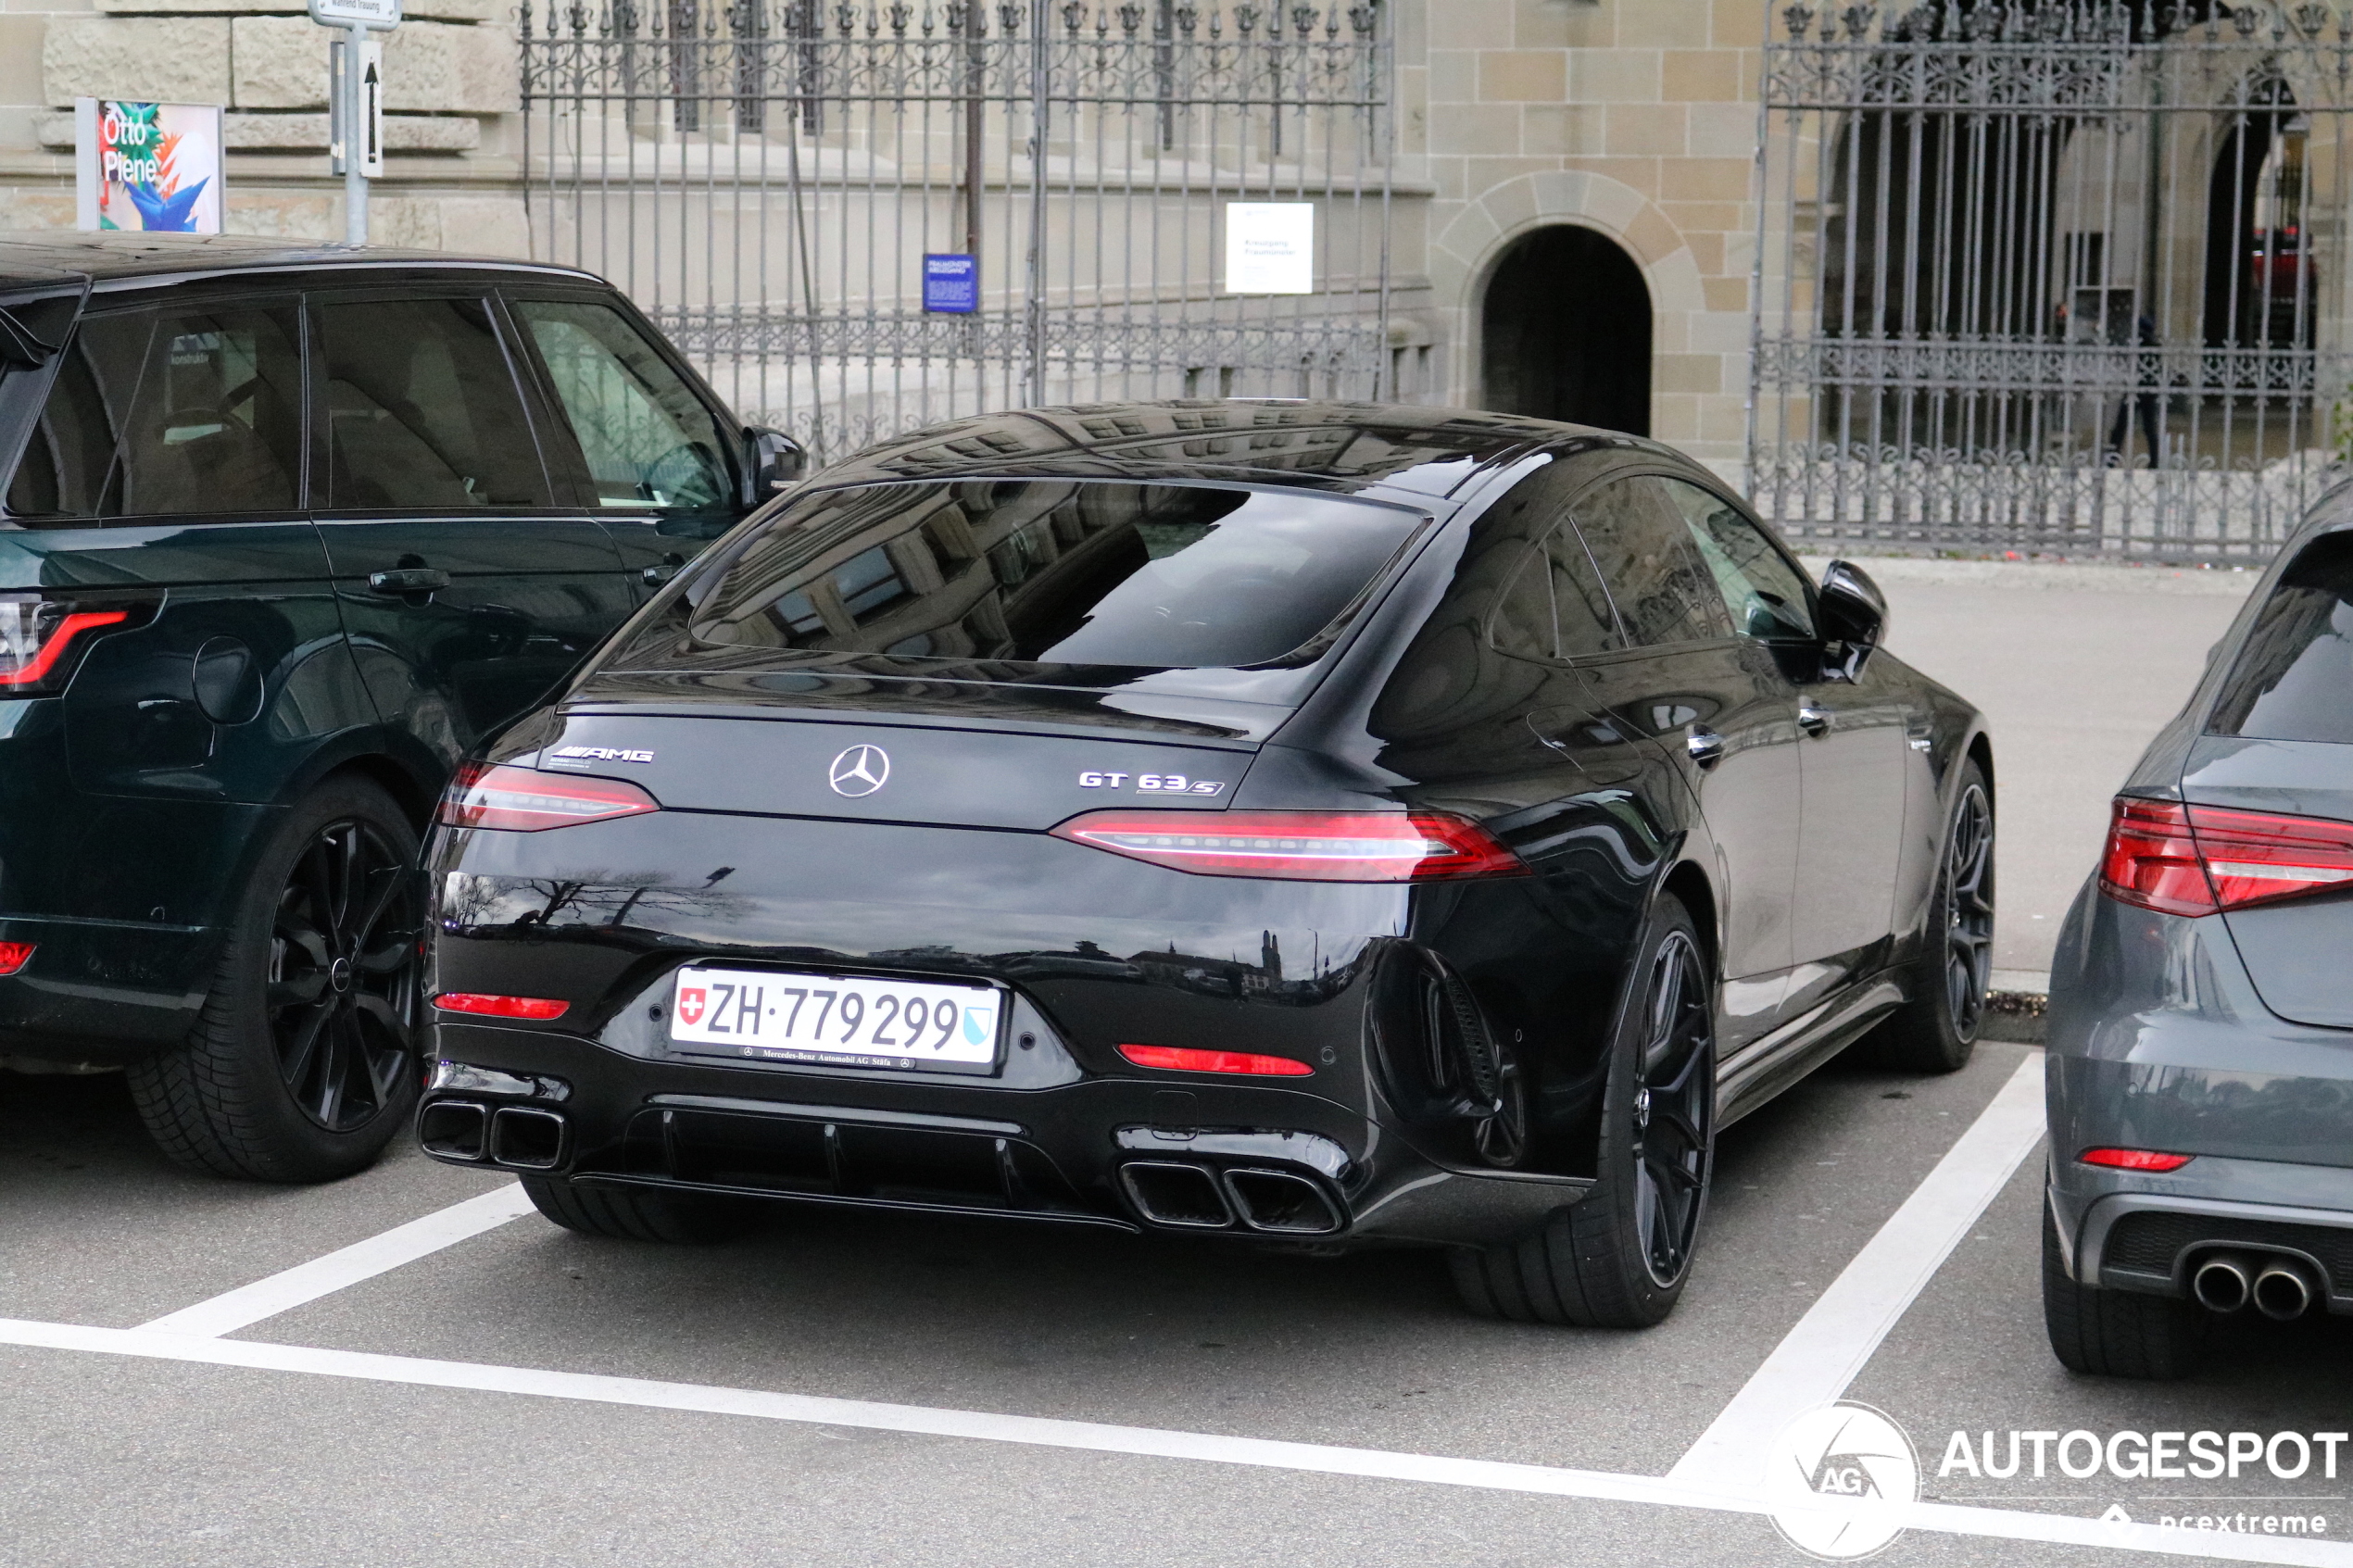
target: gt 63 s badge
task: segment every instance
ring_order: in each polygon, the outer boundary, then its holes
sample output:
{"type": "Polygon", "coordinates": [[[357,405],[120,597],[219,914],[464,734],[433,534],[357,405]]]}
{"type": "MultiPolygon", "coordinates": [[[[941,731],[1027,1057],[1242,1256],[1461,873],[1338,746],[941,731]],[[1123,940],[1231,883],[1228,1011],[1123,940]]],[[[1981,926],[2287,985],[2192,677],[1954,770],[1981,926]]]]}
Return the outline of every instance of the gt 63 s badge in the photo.
{"type": "Polygon", "coordinates": [[[1180,773],[1134,773],[1108,771],[1088,771],[1078,773],[1077,782],[1081,788],[1122,788],[1132,776],[1138,792],[1216,796],[1227,786],[1224,781],[1193,780],[1180,773]]]}

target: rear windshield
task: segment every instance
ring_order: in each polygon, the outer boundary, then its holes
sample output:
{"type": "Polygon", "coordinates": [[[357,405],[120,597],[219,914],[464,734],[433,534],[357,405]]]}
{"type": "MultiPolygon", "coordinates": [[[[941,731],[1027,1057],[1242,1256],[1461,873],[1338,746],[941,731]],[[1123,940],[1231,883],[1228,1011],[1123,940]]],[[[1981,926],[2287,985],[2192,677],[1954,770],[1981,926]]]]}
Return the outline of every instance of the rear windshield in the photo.
{"type": "Polygon", "coordinates": [[[1017,480],[890,484],[817,494],[787,509],[693,591],[688,632],[704,646],[841,651],[900,657],[1169,668],[1258,666],[1306,654],[1379,574],[1422,520],[1398,508],[1316,495],[1187,485],[1017,480]]]}
{"type": "Polygon", "coordinates": [[[2294,559],[2261,608],[2233,664],[2208,726],[2211,734],[2268,739],[2353,743],[2353,534],[2338,533],[2317,539],[2294,559]]]}

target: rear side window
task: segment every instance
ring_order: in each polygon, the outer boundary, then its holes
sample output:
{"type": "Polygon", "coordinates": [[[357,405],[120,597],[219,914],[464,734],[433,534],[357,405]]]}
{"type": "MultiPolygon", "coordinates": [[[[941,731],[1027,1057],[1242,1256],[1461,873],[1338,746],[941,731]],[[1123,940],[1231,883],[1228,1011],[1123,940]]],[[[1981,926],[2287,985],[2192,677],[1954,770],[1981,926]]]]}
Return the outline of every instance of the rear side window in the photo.
{"type": "Polygon", "coordinates": [[[326,506],[335,508],[437,509],[550,506],[549,489],[513,375],[484,299],[447,297],[404,300],[313,300],[312,318],[321,342],[324,416],[328,422],[326,506]]]}
{"type": "Polygon", "coordinates": [[[1664,480],[1635,476],[1606,482],[1580,497],[1574,508],[1575,520],[1607,585],[1629,638],[1638,646],[1653,646],[1730,637],[1734,631],[1725,603],[1664,480]]]}
{"type": "Polygon", "coordinates": [[[7,496],[10,512],[31,521],[285,511],[300,506],[300,381],[293,308],[140,311],[88,318],[68,349],[7,496]]]}
{"type": "Polygon", "coordinates": [[[813,495],[782,513],[697,589],[688,629],[704,645],[1158,668],[1229,667],[1271,663],[1303,649],[1356,601],[1421,521],[1398,509],[1326,496],[1190,486],[1025,480],[883,485],[813,495]]]}
{"type": "Polygon", "coordinates": [[[587,302],[518,300],[510,307],[538,354],[583,455],[597,504],[605,507],[701,510],[726,507],[732,498],[732,475],[723,451],[723,434],[709,408],[614,308],[587,302]]]}
{"type": "Polygon", "coordinates": [[[1576,529],[1564,523],[1553,529],[1521,569],[1497,605],[1492,635],[1499,650],[1523,656],[1566,660],[1611,651],[1624,646],[1612,608],[1594,566],[1576,529]]]}
{"type": "Polygon", "coordinates": [[[2213,734],[2269,739],[2353,743],[2353,533],[2326,535],[2308,546],[2286,569],[2249,630],[2218,699],[2208,728],[2213,734]]]}

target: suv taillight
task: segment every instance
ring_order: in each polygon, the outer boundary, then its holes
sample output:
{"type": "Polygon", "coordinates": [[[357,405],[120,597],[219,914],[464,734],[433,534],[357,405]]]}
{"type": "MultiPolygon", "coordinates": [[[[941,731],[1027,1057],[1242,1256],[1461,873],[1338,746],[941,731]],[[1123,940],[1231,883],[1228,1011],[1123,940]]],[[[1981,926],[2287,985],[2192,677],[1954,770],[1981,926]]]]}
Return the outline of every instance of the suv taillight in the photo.
{"type": "Polygon", "coordinates": [[[63,687],[72,656],[90,633],[132,621],[133,612],[127,608],[92,608],[32,596],[0,596],[0,697],[47,695],[63,687]]]}
{"type": "Polygon", "coordinates": [[[2119,797],[2099,874],[2103,893],[2120,901],[2167,913],[2196,916],[2297,897],[2353,884],[2353,822],[2119,797]]]}
{"type": "Polygon", "coordinates": [[[625,780],[552,774],[512,765],[462,764],[440,803],[435,818],[441,824],[459,828],[537,831],[660,810],[659,803],[645,790],[625,780]]]}
{"type": "Polygon", "coordinates": [[[1528,874],[1528,868],[1511,850],[1467,820],[1439,813],[1347,813],[1284,810],[1208,811],[1107,809],[1082,814],[1051,830],[1057,837],[1191,873],[1289,880],[1391,883],[1528,874]]]}

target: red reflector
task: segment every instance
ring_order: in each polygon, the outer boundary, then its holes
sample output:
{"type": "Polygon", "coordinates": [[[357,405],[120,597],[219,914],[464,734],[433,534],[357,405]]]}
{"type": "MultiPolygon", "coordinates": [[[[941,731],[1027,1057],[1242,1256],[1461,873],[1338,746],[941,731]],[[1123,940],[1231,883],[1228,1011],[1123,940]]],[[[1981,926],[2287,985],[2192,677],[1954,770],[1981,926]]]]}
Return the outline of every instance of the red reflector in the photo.
{"type": "Polygon", "coordinates": [[[1281,1057],[1239,1052],[1181,1048],[1139,1044],[1123,1044],[1118,1047],[1121,1055],[1134,1065],[1157,1069],[1237,1074],[1290,1076],[1311,1075],[1314,1070],[1307,1062],[1281,1057]]]}
{"type": "Polygon", "coordinates": [[[433,1006],[441,1010],[495,1017],[544,1021],[559,1018],[568,1010],[568,1002],[560,999],[466,993],[445,993],[434,997],[433,1006]]]}
{"type": "Polygon", "coordinates": [[[659,803],[646,791],[629,781],[553,774],[514,766],[471,763],[462,765],[439,805],[436,821],[451,827],[536,831],[659,810],[659,803]]]}
{"type": "Polygon", "coordinates": [[[124,610],[68,612],[44,633],[38,630],[37,618],[42,607],[37,602],[9,600],[0,609],[10,613],[0,623],[0,687],[29,687],[42,684],[62,659],[74,637],[86,631],[126,621],[130,615],[124,610]]]}
{"type": "Polygon", "coordinates": [[[2169,913],[2196,916],[2347,886],[2353,889],[2353,822],[2121,797],[2114,803],[2111,830],[2100,869],[2101,890],[2120,901],[2169,913]]]}
{"type": "Polygon", "coordinates": [[[1437,813],[1342,813],[1299,811],[1113,810],[1094,811],[1072,819],[1051,830],[1058,837],[1192,873],[1291,880],[1390,883],[1527,874],[1527,868],[1509,849],[1467,820],[1437,813]]]}
{"type": "Polygon", "coordinates": [[[26,942],[0,942],[0,975],[13,974],[22,969],[35,951],[36,944],[26,942]]]}
{"type": "Polygon", "coordinates": [[[2162,1173],[2176,1170],[2189,1162],[2195,1156],[2146,1150],[2107,1148],[2086,1149],[2078,1156],[2079,1161],[2086,1164],[2127,1170],[2162,1173]]]}

